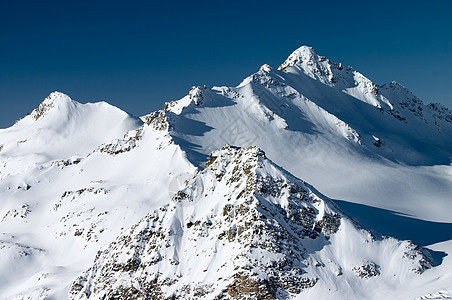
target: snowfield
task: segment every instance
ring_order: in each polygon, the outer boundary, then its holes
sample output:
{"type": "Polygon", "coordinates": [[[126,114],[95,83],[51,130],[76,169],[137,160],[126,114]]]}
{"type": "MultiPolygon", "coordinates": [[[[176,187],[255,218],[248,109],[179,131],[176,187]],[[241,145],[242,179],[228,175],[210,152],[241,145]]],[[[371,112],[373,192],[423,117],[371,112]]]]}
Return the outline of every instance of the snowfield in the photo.
{"type": "Polygon", "coordinates": [[[0,130],[0,299],[349,299],[452,299],[452,111],[439,104],[426,104],[397,82],[379,86],[352,68],[318,55],[310,46],[296,49],[278,69],[265,65],[235,87],[193,87],[183,99],[166,103],[163,110],[136,118],[104,102],[81,104],[58,92],[52,93],[31,113],[9,128],[0,130]]]}

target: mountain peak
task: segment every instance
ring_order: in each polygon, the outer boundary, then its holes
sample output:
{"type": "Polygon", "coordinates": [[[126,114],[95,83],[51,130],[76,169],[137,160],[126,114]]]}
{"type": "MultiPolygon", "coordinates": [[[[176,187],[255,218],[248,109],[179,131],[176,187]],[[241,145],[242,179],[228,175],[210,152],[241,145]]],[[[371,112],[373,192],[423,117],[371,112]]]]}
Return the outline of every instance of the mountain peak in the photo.
{"type": "Polygon", "coordinates": [[[317,54],[313,47],[303,46],[293,52],[287,59],[278,69],[279,70],[288,73],[303,74],[330,87],[334,87],[362,101],[379,108],[387,106],[392,108],[392,105],[385,99],[378,97],[378,86],[365,76],[349,66],[345,67],[340,63],[332,61],[323,56],[317,54]]]}
{"type": "MultiPolygon", "coordinates": [[[[318,55],[312,47],[306,46],[301,46],[293,52],[289,56],[281,66],[279,66],[278,70],[288,72],[290,67],[295,67],[302,70],[306,75],[327,85],[333,86],[338,81],[335,77],[336,73],[342,73],[343,69],[342,64],[333,62],[323,56],[318,55]]],[[[351,68],[347,68],[346,71],[347,75],[351,75],[351,68]]]]}
{"type": "Polygon", "coordinates": [[[266,64],[262,65],[259,69],[259,71],[262,71],[269,72],[273,69],[272,68],[270,65],[266,64]]]}
{"type": "Polygon", "coordinates": [[[72,99],[67,95],[63,93],[58,91],[53,91],[55,92],[52,92],[44,99],[43,103],[48,103],[66,101],[72,101],[72,99]]]}
{"type": "Polygon", "coordinates": [[[310,56],[309,55],[313,56],[318,55],[316,51],[313,47],[305,45],[302,45],[302,46],[295,50],[294,52],[297,52],[302,54],[306,56],[310,56]]]}
{"type": "MultiPolygon", "coordinates": [[[[86,154],[96,149],[99,145],[124,136],[124,133],[137,128],[142,125],[142,121],[105,102],[90,103],[82,104],[73,100],[62,92],[53,92],[44,99],[30,114],[16,122],[14,126],[3,131],[1,137],[4,153],[13,153],[18,157],[43,153],[42,157],[37,157],[36,163],[44,163],[56,159],[64,159],[73,155],[81,155],[86,154]]],[[[29,167],[25,163],[23,167],[29,167]]]]}
{"type": "Polygon", "coordinates": [[[306,55],[317,55],[317,54],[314,48],[310,46],[304,45],[302,45],[294,51],[294,52],[306,55]]]}
{"type": "Polygon", "coordinates": [[[313,48],[305,45],[300,47],[291,53],[284,63],[277,69],[281,70],[285,70],[288,67],[297,65],[301,66],[310,62],[315,63],[322,62],[326,60],[326,58],[322,56],[319,56],[313,48]]]}
{"type": "Polygon", "coordinates": [[[32,111],[31,116],[36,120],[40,119],[42,117],[55,106],[59,107],[61,106],[65,106],[73,102],[73,100],[67,95],[63,93],[57,91],[53,91],[55,92],[50,93],[39,105],[37,108],[32,111]]]}

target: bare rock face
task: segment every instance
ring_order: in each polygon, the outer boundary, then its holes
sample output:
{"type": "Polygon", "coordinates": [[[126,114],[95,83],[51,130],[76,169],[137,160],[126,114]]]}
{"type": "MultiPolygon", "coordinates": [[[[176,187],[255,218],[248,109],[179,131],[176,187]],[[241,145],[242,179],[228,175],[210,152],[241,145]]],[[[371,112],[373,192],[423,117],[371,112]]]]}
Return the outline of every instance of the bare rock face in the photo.
{"type": "Polygon", "coordinates": [[[363,264],[359,266],[352,269],[358,277],[363,278],[369,278],[380,275],[380,267],[374,263],[372,262],[366,261],[368,262],[363,262],[363,264]]]}
{"type": "MultiPolygon", "coordinates": [[[[334,258],[328,254],[335,251],[336,244],[343,234],[358,234],[362,240],[358,239],[348,242],[376,249],[380,243],[393,243],[398,250],[393,253],[406,261],[408,266],[423,269],[430,267],[429,263],[422,265],[421,261],[429,262],[419,249],[409,248],[411,244],[374,236],[364,230],[360,229],[340,212],[332,202],[308,185],[276,166],[267,158],[262,150],[252,147],[245,149],[227,146],[213,153],[205,169],[186,182],[186,187],[175,194],[171,202],[150,213],[106,248],[98,252],[93,265],[73,282],[70,291],[71,299],[225,299],[287,299],[315,286],[320,281],[320,274],[334,258]]],[[[339,269],[364,279],[379,275],[384,269],[375,263],[356,257],[358,265],[347,267],[348,262],[336,261],[339,269]]],[[[336,278],[344,273],[336,271],[331,271],[336,278]]]]}

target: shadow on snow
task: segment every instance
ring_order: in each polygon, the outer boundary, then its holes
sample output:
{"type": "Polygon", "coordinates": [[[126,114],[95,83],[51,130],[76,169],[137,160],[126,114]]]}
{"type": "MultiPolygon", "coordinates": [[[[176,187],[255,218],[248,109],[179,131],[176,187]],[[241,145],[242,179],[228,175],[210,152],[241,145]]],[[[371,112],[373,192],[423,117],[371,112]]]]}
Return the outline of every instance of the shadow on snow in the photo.
{"type": "MultiPolygon", "coordinates": [[[[421,220],[402,215],[389,210],[348,202],[341,200],[334,200],[341,210],[359,223],[364,227],[368,229],[373,229],[381,234],[403,240],[410,240],[423,247],[452,239],[452,223],[444,223],[421,220]]],[[[433,258],[435,266],[441,264],[443,259],[447,254],[443,252],[433,251],[428,249],[433,258]]]]}

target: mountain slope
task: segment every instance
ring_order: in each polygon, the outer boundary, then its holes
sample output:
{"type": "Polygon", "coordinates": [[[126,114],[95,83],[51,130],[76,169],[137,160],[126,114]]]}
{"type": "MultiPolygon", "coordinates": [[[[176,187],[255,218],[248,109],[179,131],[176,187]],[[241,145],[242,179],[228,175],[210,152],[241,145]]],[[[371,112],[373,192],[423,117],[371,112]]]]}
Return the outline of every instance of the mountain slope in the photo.
{"type": "Polygon", "coordinates": [[[138,119],[106,103],[81,104],[60,93],[53,93],[30,114],[9,128],[0,130],[0,299],[95,299],[103,297],[203,297],[260,298],[343,299],[399,299],[428,298],[447,295],[451,289],[452,220],[450,216],[452,187],[452,112],[439,104],[426,105],[397,82],[378,86],[357,71],[319,56],[311,47],[300,47],[277,69],[264,65],[236,87],[193,87],[183,99],[165,104],[164,110],[151,113],[138,119]],[[334,202],[353,217],[354,222],[336,206],[334,202]],[[418,247],[406,239],[411,239],[428,249],[418,247]],[[306,180],[327,196],[322,194],[298,177],[306,180]],[[367,225],[363,229],[357,221],[367,225]]]}
{"type": "Polygon", "coordinates": [[[351,68],[346,68],[319,56],[311,48],[301,47],[277,71],[265,65],[256,73],[248,77],[237,87],[192,88],[187,96],[180,100],[166,104],[174,140],[187,152],[190,160],[196,165],[202,165],[212,151],[228,144],[244,147],[255,145],[261,148],[281,166],[295,175],[308,181],[330,197],[378,207],[432,221],[450,222],[449,214],[437,208],[449,205],[452,192],[451,162],[452,152],[452,112],[436,104],[426,105],[399,84],[377,86],[351,68]],[[426,203],[426,198],[433,202],[426,203]]]}
{"type": "Polygon", "coordinates": [[[87,154],[100,144],[123,136],[125,132],[139,127],[142,123],[139,119],[135,118],[115,107],[104,102],[83,104],[74,101],[64,94],[57,92],[53,92],[29,115],[18,121],[10,128],[0,130],[0,157],[3,167],[0,171],[0,176],[4,177],[12,173],[16,173],[32,165],[36,165],[59,159],[66,159],[73,156],[80,157],[87,154]]]}
{"type": "Polygon", "coordinates": [[[21,172],[11,173],[0,181],[0,189],[2,193],[0,212],[0,227],[2,234],[0,241],[0,255],[1,259],[0,299],[29,297],[40,299],[54,298],[59,299],[67,298],[67,288],[80,271],[88,267],[99,248],[109,243],[124,230],[140,220],[149,211],[167,202],[171,194],[168,187],[177,182],[178,178],[194,172],[195,168],[186,160],[185,155],[172,141],[168,134],[168,128],[164,116],[157,112],[143,117],[143,124],[136,129],[123,133],[121,138],[93,146],[90,152],[75,159],[52,160],[45,163],[25,165],[21,172]]]}
{"type": "Polygon", "coordinates": [[[189,181],[186,186],[174,196],[171,203],[162,206],[149,214],[97,255],[93,266],[74,282],[70,291],[75,299],[109,299],[113,298],[132,299],[158,298],[185,299],[191,298],[204,299],[285,299],[298,295],[303,298],[303,291],[317,285],[336,290],[330,295],[369,298],[368,286],[392,287],[394,275],[400,285],[416,276],[431,266],[429,260],[414,244],[375,236],[359,227],[341,213],[333,203],[308,185],[275,166],[265,155],[263,151],[255,148],[241,149],[227,146],[212,154],[206,168],[189,181]]]}

